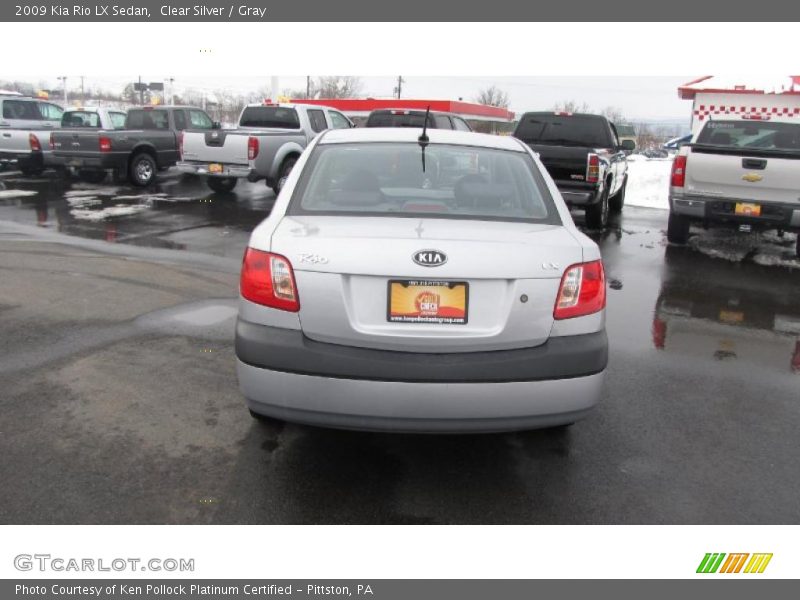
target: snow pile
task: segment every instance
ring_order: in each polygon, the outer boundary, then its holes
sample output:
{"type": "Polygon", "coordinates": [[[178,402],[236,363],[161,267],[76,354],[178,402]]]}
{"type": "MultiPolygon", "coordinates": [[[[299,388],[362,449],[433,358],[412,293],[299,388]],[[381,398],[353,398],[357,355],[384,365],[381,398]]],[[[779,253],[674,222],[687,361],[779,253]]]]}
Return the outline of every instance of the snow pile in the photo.
{"type": "Polygon", "coordinates": [[[640,155],[631,155],[628,159],[628,181],[625,200],[626,205],[636,206],[668,210],[669,206],[668,197],[672,159],[650,159],[640,155]]]}

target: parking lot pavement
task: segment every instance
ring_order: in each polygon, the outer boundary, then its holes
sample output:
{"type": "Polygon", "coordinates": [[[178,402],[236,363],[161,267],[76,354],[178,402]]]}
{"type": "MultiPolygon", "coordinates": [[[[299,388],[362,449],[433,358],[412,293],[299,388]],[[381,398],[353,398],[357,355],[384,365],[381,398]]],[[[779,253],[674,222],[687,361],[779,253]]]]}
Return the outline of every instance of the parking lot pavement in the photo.
{"type": "Polygon", "coordinates": [[[212,196],[196,181],[165,177],[150,191],[61,184],[58,180],[23,181],[5,173],[0,198],[0,451],[0,523],[792,523],[800,520],[800,444],[800,273],[791,257],[791,240],[765,239],[776,260],[759,263],[753,253],[712,255],[713,236],[685,249],[665,246],[666,212],[626,207],[623,218],[605,233],[593,233],[601,246],[609,280],[608,323],[611,355],[603,402],[594,415],[567,430],[474,436],[423,436],[358,433],[294,426],[266,427],[251,420],[237,391],[232,343],[239,260],[250,229],[267,214],[275,198],[263,185],[248,184],[229,197],[212,196]],[[116,213],[89,214],[121,205],[116,213]]]}

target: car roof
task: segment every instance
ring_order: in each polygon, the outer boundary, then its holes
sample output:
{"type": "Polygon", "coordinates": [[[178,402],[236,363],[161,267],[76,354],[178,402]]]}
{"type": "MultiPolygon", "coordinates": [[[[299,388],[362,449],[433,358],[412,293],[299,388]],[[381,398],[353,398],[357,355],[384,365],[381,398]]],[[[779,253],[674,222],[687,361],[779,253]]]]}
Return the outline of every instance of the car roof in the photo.
{"type": "MultiPolygon", "coordinates": [[[[422,130],[421,128],[376,127],[370,128],[335,129],[325,132],[318,144],[355,143],[406,142],[417,142],[422,130]]],[[[523,152],[527,152],[527,148],[518,140],[510,136],[502,136],[446,129],[438,129],[428,128],[427,134],[431,143],[472,146],[523,152]]]]}

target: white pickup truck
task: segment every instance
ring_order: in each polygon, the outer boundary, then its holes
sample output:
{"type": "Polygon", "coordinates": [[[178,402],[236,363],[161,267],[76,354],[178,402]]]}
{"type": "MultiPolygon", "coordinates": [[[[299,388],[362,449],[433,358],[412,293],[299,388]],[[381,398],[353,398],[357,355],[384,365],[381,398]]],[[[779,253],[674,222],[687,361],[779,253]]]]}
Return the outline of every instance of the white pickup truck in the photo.
{"type": "MultiPolygon", "coordinates": [[[[667,235],[670,243],[683,244],[688,241],[690,224],[696,222],[706,226],[719,225],[735,227],[742,231],[761,229],[776,229],[781,236],[786,231],[800,233],[800,124],[796,117],[766,114],[758,115],[750,114],[743,117],[726,116],[708,121],[694,136],[690,144],[684,145],[674,159],[670,185],[670,212],[667,235]]],[[[800,234],[795,251],[800,258],[800,234]]]]}
{"type": "Polygon", "coordinates": [[[186,130],[180,138],[181,159],[177,164],[177,169],[185,173],[205,176],[209,186],[213,191],[222,193],[232,191],[239,179],[254,181],[264,180],[278,194],[295,163],[309,142],[323,130],[354,127],[352,122],[340,112],[328,107],[295,103],[288,104],[267,102],[246,106],[240,115],[238,127],[230,130],[220,129],[205,131],[186,130]]]}
{"type": "Polygon", "coordinates": [[[27,97],[17,94],[0,93],[0,168],[18,168],[27,176],[36,175],[44,169],[47,160],[52,153],[48,143],[50,134],[53,129],[60,127],[63,110],[55,104],[36,98],[27,97]]]}

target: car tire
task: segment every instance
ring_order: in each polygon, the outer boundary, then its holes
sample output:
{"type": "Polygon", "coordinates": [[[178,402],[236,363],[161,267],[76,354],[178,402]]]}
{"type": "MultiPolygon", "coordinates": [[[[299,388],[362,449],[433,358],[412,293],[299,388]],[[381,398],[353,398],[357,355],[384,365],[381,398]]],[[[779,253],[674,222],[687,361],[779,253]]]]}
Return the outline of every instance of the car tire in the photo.
{"type": "Polygon", "coordinates": [[[297,156],[290,156],[284,160],[280,168],[278,177],[272,188],[276,195],[277,196],[279,194],[292,170],[297,161],[297,156]]]}
{"type": "Polygon", "coordinates": [[[105,171],[90,170],[81,170],[78,174],[79,179],[85,182],[93,184],[99,184],[105,181],[107,175],[105,171]]]}
{"type": "Polygon", "coordinates": [[[157,165],[155,159],[149,154],[145,152],[140,152],[131,159],[128,171],[129,179],[132,184],[138,187],[145,187],[151,184],[155,180],[157,171],[157,165]]]}
{"type": "Polygon", "coordinates": [[[667,238],[670,243],[682,245],[687,243],[689,237],[690,225],[690,221],[686,216],[677,214],[670,212],[667,231],[667,238]]]}
{"type": "Polygon", "coordinates": [[[626,176],[620,189],[614,196],[610,198],[609,203],[609,208],[610,212],[615,213],[620,213],[623,209],[625,198],[627,183],[627,176],[626,176]]]}
{"type": "Polygon", "coordinates": [[[601,230],[605,228],[608,222],[609,210],[609,201],[607,189],[602,194],[601,199],[597,202],[586,207],[585,212],[585,216],[586,226],[591,229],[597,230],[601,230]]]}
{"type": "Polygon", "coordinates": [[[229,193],[234,189],[238,181],[235,177],[208,177],[207,182],[210,189],[216,193],[229,193]]]}

